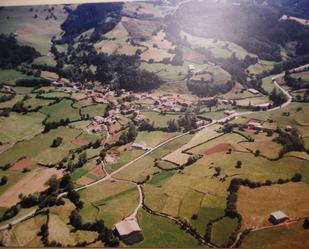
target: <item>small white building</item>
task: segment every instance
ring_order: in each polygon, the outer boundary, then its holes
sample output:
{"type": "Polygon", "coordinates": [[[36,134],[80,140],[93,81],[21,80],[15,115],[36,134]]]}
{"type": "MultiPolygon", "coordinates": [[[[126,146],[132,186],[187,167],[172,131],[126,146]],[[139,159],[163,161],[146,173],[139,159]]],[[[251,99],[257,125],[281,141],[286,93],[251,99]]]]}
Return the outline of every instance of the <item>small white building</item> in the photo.
{"type": "Polygon", "coordinates": [[[132,144],[132,148],[138,149],[141,150],[148,150],[148,148],[145,142],[141,142],[139,143],[134,143],[132,144]]]}
{"type": "Polygon", "coordinates": [[[285,221],[289,219],[289,218],[284,212],[280,211],[277,211],[270,214],[270,216],[269,221],[274,224],[278,224],[285,221]]]}
{"type": "Polygon", "coordinates": [[[253,88],[249,88],[248,91],[253,94],[256,95],[261,93],[257,90],[253,88]]]}
{"type": "Polygon", "coordinates": [[[54,81],[52,82],[52,86],[57,87],[63,87],[64,85],[62,82],[54,81]]]}
{"type": "Polygon", "coordinates": [[[193,64],[189,64],[188,66],[188,70],[189,72],[193,72],[195,70],[195,66],[193,64]]]}
{"type": "Polygon", "coordinates": [[[232,110],[226,110],[225,109],[224,114],[229,116],[232,115],[236,114],[236,111],[232,110]]]}
{"type": "Polygon", "coordinates": [[[104,118],[100,116],[96,116],[92,119],[97,123],[102,124],[105,122],[105,118],[104,118]]]}
{"type": "Polygon", "coordinates": [[[133,244],[141,241],[144,239],[142,233],[142,231],[138,224],[136,219],[134,218],[127,218],[129,219],[125,219],[120,222],[115,224],[115,229],[119,236],[122,241],[127,244],[133,244]]]}

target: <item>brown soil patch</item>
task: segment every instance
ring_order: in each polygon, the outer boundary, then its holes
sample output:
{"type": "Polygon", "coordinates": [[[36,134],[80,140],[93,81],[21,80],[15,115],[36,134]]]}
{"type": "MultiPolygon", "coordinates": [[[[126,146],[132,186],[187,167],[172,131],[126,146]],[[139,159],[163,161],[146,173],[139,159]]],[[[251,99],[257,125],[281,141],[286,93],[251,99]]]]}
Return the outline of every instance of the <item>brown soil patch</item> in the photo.
{"type": "Polygon", "coordinates": [[[231,144],[227,143],[222,143],[220,144],[219,144],[209,149],[204,152],[205,155],[210,155],[216,153],[227,151],[230,149],[233,149],[233,146],[231,144]]]}
{"type": "Polygon", "coordinates": [[[40,192],[46,189],[47,188],[45,185],[46,181],[49,180],[52,175],[56,175],[58,179],[59,178],[63,176],[63,172],[62,170],[58,170],[54,168],[48,168],[44,169],[39,169],[35,171],[31,172],[27,174],[23,177],[16,183],[7,190],[1,195],[0,196],[0,206],[5,207],[11,207],[11,206],[16,204],[19,200],[19,196],[20,194],[27,195],[32,194],[36,192],[40,192]]]}
{"type": "Polygon", "coordinates": [[[76,139],[71,141],[73,144],[82,146],[87,145],[90,143],[89,141],[81,139],[76,139]]]}
{"type": "Polygon", "coordinates": [[[23,158],[25,159],[22,159],[16,163],[10,168],[13,170],[22,170],[26,168],[26,169],[30,169],[34,167],[35,166],[37,162],[33,160],[27,158],[23,158]]]}
{"type": "Polygon", "coordinates": [[[103,176],[105,175],[104,171],[102,167],[102,165],[98,165],[90,171],[90,173],[96,176],[103,176]]]}
{"type": "Polygon", "coordinates": [[[92,183],[94,180],[86,176],[84,176],[80,177],[77,181],[76,179],[75,183],[82,186],[92,183]]]}

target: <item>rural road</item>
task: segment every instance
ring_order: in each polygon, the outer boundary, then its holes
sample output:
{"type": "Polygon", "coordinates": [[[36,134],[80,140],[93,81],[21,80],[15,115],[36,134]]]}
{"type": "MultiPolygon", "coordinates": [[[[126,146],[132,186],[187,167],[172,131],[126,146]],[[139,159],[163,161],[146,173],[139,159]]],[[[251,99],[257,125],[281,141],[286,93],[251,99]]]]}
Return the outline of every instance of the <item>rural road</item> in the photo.
{"type": "MultiPolygon", "coordinates": [[[[127,163],[118,169],[98,180],[89,184],[79,187],[74,190],[79,191],[95,185],[112,179],[112,177],[121,171],[127,168],[134,163],[150,154],[154,151],[168,143],[174,140],[184,136],[190,133],[190,131],[171,138],[163,142],[152,148],[143,154],[127,163]]],[[[287,91],[277,83],[276,79],[283,76],[284,72],[276,75],[275,74],[272,78],[273,83],[275,84],[277,88],[281,90],[287,97],[287,101],[283,104],[281,106],[275,107],[266,111],[267,112],[273,111],[284,107],[290,104],[292,100],[292,97],[288,91],[287,91]]],[[[37,210],[34,210],[23,216],[13,221],[9,224],[1,226],[0,231],[6,229],[11,225],[17,224],[29,218],[35,214],[37,210]]],[[[199,128],[197,130],[201,130],[219,122],[226,118],[218,120],[214,120],[210,123],[199,128]]],[[[305,68],[309,66],[308,64],[289,70],[290,72],[294,71],[295,72],[300,71],[305,68]]],[[[236,113],[236,116],[249,115],[247,114],[258,113],[256,112],[251,111],[247,112],[241,112],[236,113]]],[[[67,194],[66,192],[59,194],[58,197],[61,197],[67,194]]],[[[136,213],[140,206],[140,205],[135,209],[136,213]]],[[[139,192],[141,196],[141,190],[139,186],[139,192]]],[[[258,112],[264,112],[263,110],[258,112]]],[[[139,199],[142,200],[142,198],[139,199]]]]}

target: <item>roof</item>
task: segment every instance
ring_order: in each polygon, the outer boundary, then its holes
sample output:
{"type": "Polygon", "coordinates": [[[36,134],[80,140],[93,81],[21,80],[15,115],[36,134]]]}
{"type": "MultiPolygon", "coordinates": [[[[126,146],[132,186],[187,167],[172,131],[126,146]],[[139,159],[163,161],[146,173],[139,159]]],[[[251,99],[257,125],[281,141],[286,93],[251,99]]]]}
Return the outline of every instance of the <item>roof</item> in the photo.
{"type": "Polygon", "coordinates": [[[284,219],[289,217],[283,212],[281,211],[277,211],[270,214],[270,215],[277,220],[279,220],[284,219]]]}
{"type": "Polygon", "coordinates": [[[116,228],[120,236],[128,235],[132,233],[133,232],[140,232],[141,230],[141,229],[138,224],[136,219],[134,218],[132,219],[127,219],[123,220],[115,225],[116,228]]]}
{"type": "Polygon", "coordinates": [[[252,93],[257,94],[259,93],[259,91],[253,88],[249,88],[248,91],[252,93]]]}

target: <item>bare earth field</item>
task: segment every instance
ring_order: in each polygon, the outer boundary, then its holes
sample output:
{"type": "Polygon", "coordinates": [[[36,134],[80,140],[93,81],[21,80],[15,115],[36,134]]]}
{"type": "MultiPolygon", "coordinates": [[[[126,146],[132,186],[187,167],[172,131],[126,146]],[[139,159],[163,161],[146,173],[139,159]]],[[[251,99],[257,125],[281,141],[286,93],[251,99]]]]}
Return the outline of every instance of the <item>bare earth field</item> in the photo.
{"type": "Polygon", "coordinates": [[[40,192],[46,189],[45,183],[46,183],[49,178],[53,175],[56,175],[58,179],[59,178],[63,175],[63,172],[54,168],[48,168],[44,169],[38,169],[29,173],[23,177],[14,185],[4,192],[0,197],[0,206],[7,207],[9,207],[15,204],[19,201],[19,195],[21,194],[25,196],[29,194],[32,194],[36,192],[40,192]]]}

